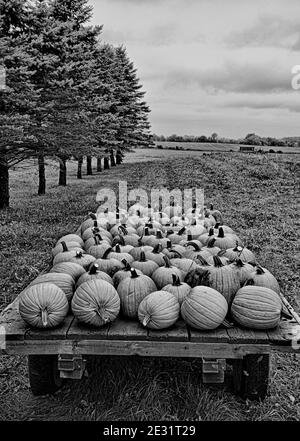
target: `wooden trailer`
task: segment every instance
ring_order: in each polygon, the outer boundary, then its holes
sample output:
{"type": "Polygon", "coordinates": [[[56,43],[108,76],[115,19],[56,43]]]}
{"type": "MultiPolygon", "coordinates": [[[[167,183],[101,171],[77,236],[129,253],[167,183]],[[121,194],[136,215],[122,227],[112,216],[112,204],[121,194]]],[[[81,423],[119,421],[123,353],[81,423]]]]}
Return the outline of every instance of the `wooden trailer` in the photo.
{"type": "Polygon", "coordinates": [[[80,325],[71,313],[60,327],[50,330],[35,330],[26,325],[18,313],[18,298],[0,314],[0,354],[23,354],[28,356],[29,379],[33,394],[42,395],[55,392],[62,384],[64,378],[80,379],[85,371],[85,356],[138,356],[198,358],[202,359],[202,380],[206,383],[223,383],[225,375],[226,367],[231,366],[234,391],[248,399],[262,399],[266,396],[268,388],[270,363],[270,354],[275,351],[300,353],[300,325],[292,321],[283,320],[276,329],[269,331],[253,331],[236,327],[219,329],[209,332],[202,332],[191,329],[182,322],[165,331],[153,331],[145,329],[137,322],[119,318],[114,322],[102,328],[94,329],[80,325]]]}

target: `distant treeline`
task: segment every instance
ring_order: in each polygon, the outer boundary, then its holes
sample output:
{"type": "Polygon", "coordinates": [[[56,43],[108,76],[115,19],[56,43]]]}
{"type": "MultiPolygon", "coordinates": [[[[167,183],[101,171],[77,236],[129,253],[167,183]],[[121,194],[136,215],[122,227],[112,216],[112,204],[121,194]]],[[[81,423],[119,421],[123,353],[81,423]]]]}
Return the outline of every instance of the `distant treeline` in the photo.
{"type": "Polygon", "coordinates": [[[173,134],[169,136],[157,135],[153,135],[153,141],[162,142],[179,142],[207,143],[211,142],[215,143],[234,144],[254,145],[261,146],[279,146],[300,147],[300,137],[278,139],[274,137],[261,137],[253,133],[248,134],[245,138],[235,139],[223,138],[219,137],[215,132],[211,136],[207,136],[203,135],[199,136],[192,136],[186,135],[184,136],[173,134]]]}

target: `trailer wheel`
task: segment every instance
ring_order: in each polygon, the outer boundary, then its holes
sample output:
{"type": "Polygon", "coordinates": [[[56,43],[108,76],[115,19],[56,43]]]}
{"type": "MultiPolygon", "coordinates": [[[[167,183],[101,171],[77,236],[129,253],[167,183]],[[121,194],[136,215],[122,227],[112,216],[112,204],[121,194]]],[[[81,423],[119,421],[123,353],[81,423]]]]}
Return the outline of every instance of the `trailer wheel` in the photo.
{"type": "Polygon", "coordinates": [[[239,392],[243,398],[255,401],[263,400],[266,396],[268,391],[269,382],[270,362],[270,356],[267,354],[253,354],[244,357],[242,364],[237,364],[236,366],[238,370],[242,369],[242,373],[236,374],[236,378],[241,378],[240,390],[239,392]]]}
{"type": "Polygon", "coordinates": [[[62,385],[63,379],[60,378],[58,368],[58,359],[57,355],[28,355],[28,366],[29,380],[32,393],[36,396],[51,394],[55,393],[62,385]]]}

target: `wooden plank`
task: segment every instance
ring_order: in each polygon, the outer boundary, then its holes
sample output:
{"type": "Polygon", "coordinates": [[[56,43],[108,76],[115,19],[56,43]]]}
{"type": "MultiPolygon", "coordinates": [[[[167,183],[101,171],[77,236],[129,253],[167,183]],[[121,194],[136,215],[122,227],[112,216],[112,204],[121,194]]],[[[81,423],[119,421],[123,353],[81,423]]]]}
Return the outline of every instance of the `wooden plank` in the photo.
{"type": "Polygon", "coordinates": [[[299,339],[300,341],[300,336],[298,333],[299,326],[298,324],[288,320],[282,320],[277,328],[268,331],[268,333],[269,339],[271,344],[282,345],[291,345],[293,341],[299,339]]]}
{"type": "Polygon", "coordinates": [[[124,318],[119,318],[112,323],[108,332],[108,340],[147,340],[148,336],[147,329],[143,328],[139,321],[128,320],[124,318]]]}
{"type": "Polygon", "coordinates": [[[7,341],[14,340],[24,340],[26,332],[30,327],[24,322],[19,313],[19,298],[17,297],[14,301],[3,310],[0,316],[0,326],[3,326],[5,329],[5,338],[7,341]]]}
{"type": "Polygon", "coordinates": [[[256,344],[257,343],[264,344],[268,344],[269,342],[269,337],[267,332],[265,331],[259,331],[242,328],[236,326],[236,327],[232,328],[228,328],[227,330],[230,340],[230,342],[234,344],[239,343],[245,344],[250,343],[256,344]]]}
{"type": "Polygon", "coordinates": [[[179,320],[175,325],[168,329],[164,330],[148,330],[148,336],[149,340],[155,340],[182,341],[187,341],[189,340],[189,336],[188,332],[187,327],[183,320],[179,320]]]}
{"type": "Polygon", "coordinates": [[[90,339],[95,340],[102,340],[108,338],[108,333],[110,326],[110,324],[100,328],[88,326],[81,323],[76,319],[74,319],[69,329],[68,329],[66,338],[69,340],[83,340],[81,339],[88,340],[90,339]]]}
{"type": "Polygon", "coordinates": [[[47,345],[47,341],[56,340],[62,340],[66,339],[67,333],[74,319],[73,314],[69,314],[65,319],[63,323],[56,328],[48,329],[35,329],[31,328],[27,330],[25,336],[25,340],[44,340],[47,345]]]}
{"type": "Polygon", "coordinates": [[[189,326],[190,341],[193,342],[213,343],[214,342],[224,343],[229,341],[229,337],[226,329],[223,328],[219,328],[215,330],[209,331],[202,331],[194,329],[190,327],[189,326]]]}

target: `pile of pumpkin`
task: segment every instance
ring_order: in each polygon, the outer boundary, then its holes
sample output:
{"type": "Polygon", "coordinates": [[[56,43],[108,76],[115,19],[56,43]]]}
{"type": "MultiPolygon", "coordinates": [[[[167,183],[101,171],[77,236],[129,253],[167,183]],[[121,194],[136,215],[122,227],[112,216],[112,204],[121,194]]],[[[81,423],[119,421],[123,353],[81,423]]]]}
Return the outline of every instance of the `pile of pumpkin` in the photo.
{"type": "Polygon", "coordinates": [[[120,210],[116,213],[106,212],[91,214],[82,224],[76,234],[69,234],[61,238],[53,249],[53,267],[49,273],[41,275],[20,295],[19,308],[20,315],[29,325],[39,328],[52,328],[62,323],[71,309],[78,321],[87,325],[100,327],[115,320],[120,315],[139,320],[143,326],[152,329],[164,329],[173,325],[180,317],[193,328],[203,330],[212,330],[229,321],[233,321],[241,326],[254,329],[271,329],[278,325],[282,310],[279,285],[276,279],[267,269],[260,266],[252,252],[246,247],[232,229],[223,223],[222,214],[211,206],[204,211],[204,217],[196,207],[182,216],[180,207],[173,204],[158,213],[137,203],[126,212],[120,210]]]}

